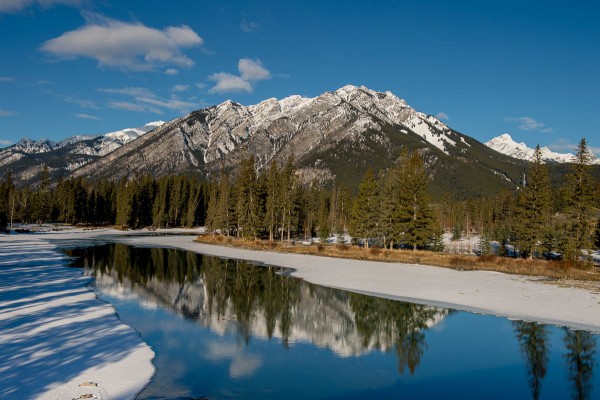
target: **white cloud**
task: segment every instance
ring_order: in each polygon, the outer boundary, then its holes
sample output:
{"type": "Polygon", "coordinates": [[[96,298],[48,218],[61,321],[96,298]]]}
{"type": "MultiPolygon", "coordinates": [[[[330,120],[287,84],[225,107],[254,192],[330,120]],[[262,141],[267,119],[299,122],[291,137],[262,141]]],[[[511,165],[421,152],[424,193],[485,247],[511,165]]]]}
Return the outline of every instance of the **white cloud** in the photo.
{"type": "Polygon", "coordinates": [[[148,111],[146,108],[138,104],[133,103],[129,102],[117,101],[113,101],[115,102],[110,102],[106,105],[110,108],[119,109],[129,111],[145,112],[148,111]]]}
{"type": "Polygon", "coordinates": [[[172,91],[179,92],[181,92],[186,91],[190,89],[190,85],[184,85],[178,84],[180,85],[175,85],[172,87],[172,91]]]}
{"type": "Polygon", "coordinates": [[[255,81],[269,79],[271,76],[270,72],[265,68],[259,60],[252,60],[247,58],[239,59],[238,66],[239,71],[242,79],[248,81],[255,81]]]}
{"type": "Polygon", "coordinates": [[[215,73],[209,76],[208,79],[216,82],[216,85],[209,90],[209,93],[242,92],[251,93],[254,88],[251,82],[256,82],[262,80],[270,79],[272,75],[263,65],[261,61],[244,58],[239,60],[238,64],[239,76],[224,72],[215,73]]]}
{"type": "MultiPolygon", "coordinates": [[[[181,112],[188,112],[196,108],[199,104],[188,101],[184,101],[174,95],[169,99],[162,98],[149,89],[141,87],[125,87],[123,88],[108,88],[98,89],[99,92],[122,95],[130,97],[132,101],[110,101],[107,105],[108,107],[132,111],[146,112],[150,112],[158,114],[162,114],[162,109],[174,110],[181,112]]],[[[180,91],[189,89],[190,85],[176,85],[180,91]]]]}
{"type": "Polygon", "coordinates": [[[206,88],[207,85],[203,83],[199,82],[200,83],[196,83],[195,85],[198,89],[202,90],[202,89],[206,88]]]}
{"type": "Polygon", "coordinates": [[[136,98],[137,101],[151,105],[172,110],[185,111],[189,111],[195,108],[196,105],[193,103],[184,101],[177,99],[172,99],[164,100],[153,98],[136,98]]]}
{"type": "Polygon", "coordinates": [[[504,119],[510,122],[516,122],[518,125],[518,129],[526,131],[537,131],[545,133],[549,133],[554,131],[554,129],[550,127],[547,127],[544,123],[537,121],[533,118],[528,116],[522,117],[512,117],[504,119]]]}
{"type": "Polygon", "coordinates": [[[180,72],[177,69],[173,68],[169,68],[165,70],[165,74],[173,76],[174,75],[176,75],[180,72]]]}
{"type": "Polygon", "coordinates": [[[238,378],[247,377],[252,375],[260,368],[262,364],[262,360],[259,356],[247,354],[242,353],[235,356],[232,361],[229,368],[229,373],[230,377],[234,378],[238,378]]]}
{"type": "Polygon", "coordinates": [[[168,27],[162,30],[152,28],[136,22],[128,23],[93,14],[85,14],[87,20],[85,25],[78,29],[64,33],[60,36],[42,44],[41,50],[57,57],[68,58],[87,57],[97,60],[100,66],[135,71],[154,70],[158,67],[166,65],[175,65],[179,67],[191,67],[195,62],[182,53],[181,49],[202,45],[203,39],[199,36],[188,26],[168,27]]]}
{"type": "Polygon", "coordinates": [[[0,145],[4,146],[8,146],[14,143],[10,140],[2,139],[0,139],[0,145]]]}
{"type": "MultiPolygon", "coordinates": [[[[0,82],[12,82],[15,80],[13,79],[15,78],[11,77],[0,76],[0,82]]],[[[0,4],[1,2],[3,0],[0,0],[0,4]]]]}
{"type": "Polygon", "coordinates": [[[245,32],[252,32],[259,31],[261,28],[259,24],[259,23],[253,21],[249,21],[245,18],[243,18],[241,23],[240,25],[240,29],[245,32]]]}
{"type": "Polygon", "coordinates": [[[241,92],[245,92],[250,93],[253,91],[253,87],[249,82],[244,80],[240,77],[235,75],[223,72],[215,73],[209,76],[208,79],[216,82],[216,85],[209,90],[209,93],[241,92]]]}
{"type": "Polygon", "coordinates": [[[69,6],[76,7],[80,6],[83,2],[82,0],[0,0],[0,13],[12,13],[19,12],[34,5],[38,5],[45,8],[48,8],[55,5],[65,5],[69,6]]]}
{"type": "Polygon", "coordinates": [[[101,119],[95,116],[88,114],[82,113],[73,114],[75,115],[75,117],[82,119],[97,120],[101,120],[101,119]]]}
{"type": "Polygon", "coordinates": [[[443,112],[440,112],[435,115],[437,119],[449,121],[449,118],[447,114],[443,112]]]}
{"type": "Polygon", "coordinates": [[[145,97],[149,97],[154,96],[154,93],[150,90],[146,88],[140,87],[125,87],[123,88],[104,88],[96,90],[99,92],[114,94],[129,95],[127,96],[138,97],[138,96],[145,97]]]}
{"type": "Polygon", "coordinates": [[[0,109],[0,117],[7,117],[16,115],[17,113],[13,111],[8,110],[0,109]]]}
{"type": "Polygon", "coordinates": [[[51,90],[45,90],[44,93],[55,96],[60,100],[67,103],[75,104],[82,108],[91,109],[99,109],[95,101],[87,99],[82,99],[75,96],[69,95],[60,94],[56,93],[51,90]]]}

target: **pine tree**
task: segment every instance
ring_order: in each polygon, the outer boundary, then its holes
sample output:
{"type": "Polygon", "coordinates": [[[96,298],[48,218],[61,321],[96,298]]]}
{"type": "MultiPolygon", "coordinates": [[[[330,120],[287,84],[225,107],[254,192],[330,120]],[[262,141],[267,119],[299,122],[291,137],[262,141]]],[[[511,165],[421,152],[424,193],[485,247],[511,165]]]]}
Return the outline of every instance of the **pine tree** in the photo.
{"type": "Polygon", "coordinates": [[[415,250],[419,247],[424,247],[430,243],[434,233],[434,223],[433,212],[429,204],[429,195],[427,189],[428,178],[423,161],[417,152],[413,152],[412,154],[405,158],[401,172],[401,188],[399,194],[399,202],[398,206],[399,216],[399,225],[403,242],[410,246],[415,250]]]}
{"type": "Polygon", "coordinates": [[[237,232],[238,236],[247,237],[252,237],[256,238],[258,234],[260,224],[259,213],[259,205],[257,181],[257,176],[255,166],[255,159],[253,155],[249,158],[241,161],[239,175],[236,181],[236,200],[237,232]]]}
{"type": "Polygon", "coordinates": [[[350,233],[353,237],[362,238],[365,242],[366,247],[368,247],[368,240],[377,234],[377,225],[380,206],[378,197],[377,182],[371,169],[368,169],[363,178],[359,186],[357,195],[352,206],[350,215],[349,226],[350,233]]]}
{"type": "Polygon", "coordinates": [[[515,243],[521,254],[533,259],[534,252],[539,249],[538,243],[542,241],[544,233],[544,229],[549,225],[549,217],[551,206],[551,200],[550,183],[546,166],[543,164],[541,150],[539,145],[537,145],[534,153],[534,157],[530,165],[526,180],[526,185],[518,196],[515,212],[515,243]]]}
{"type": "Polygon", "coordinates": [[[281,241],[283,241],[285,236],[287,236],[287,240],[291,241],[291,230],[297,221],[297,215],[299,210],[295,201],[300,197],[296,196],[297,190],[294,162],[293,157],[289,157],[280,175],[281,179],[280,189],[278,192],[278,199],[277,203],[281,206],[281,231],[282,229],[281,241]],[[288,235],[283,235],[285,231],[288,235]]]}
{"type": "Polygon", "coordinates": [[[565,230],[568,234],[568,241],[564,247],[564,257],[574,261],[578,260],[582,250],[590,249],[592,245],[591,240],[592,227],[591,226],[591,212],[593,202],[592,181],[589,170],[589,165],[591,161],[592,157],[591,153],[588,149],[586,139],[582,138],[577,148],[576,157],[576,162],[573,166],[571,171],[567,177],[568,197],[567,196],[568,220],[565,230]]]}
{"type": "Polygon", "coordinates": [[[278,201],[278,196],[280,185],[280,174],[276,162],[273,161],[267,173],[266,184],[265,220],[265,226],[269,233],[269,241],[274,241],[274,233],[277,223],[280,219],[279,217],[281,205],[278,201]]]}

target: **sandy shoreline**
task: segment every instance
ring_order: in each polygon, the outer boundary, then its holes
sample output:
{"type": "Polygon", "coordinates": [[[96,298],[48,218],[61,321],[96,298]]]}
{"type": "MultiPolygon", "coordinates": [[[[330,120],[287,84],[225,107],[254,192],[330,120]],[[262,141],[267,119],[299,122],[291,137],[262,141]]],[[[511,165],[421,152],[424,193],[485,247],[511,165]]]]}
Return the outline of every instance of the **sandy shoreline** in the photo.
{"type": "Polygon", "coordinates": [[[123,232],[105,229],[92,231],[76,231],[27,235],[0,236],[0,398],[72,399],[88,393],[103,399],[130,399],[143,389],[153,375],[152,352],[135,331],[121,322],[111,306],[97,299],[87,286],[90,278],[82,276],[80,271],[66,267],[66,258],[56,250],[56,246],[78,246],[109,242],[120,242],[138,246],[178,248],[204,254],[290,268],[290,275],[316,284],[383,297],[479,313],[540,322],[600,332],[600,294],[587,289],[567,288],[542,283],[540,279],[485,271],[459,271],[435,267],[255,251],[196,243],[193,236],[134,236],[139,232],[123,232]],[[98,387],[81,387],[77,385],[89,381],[98,383],[98,387]]]}

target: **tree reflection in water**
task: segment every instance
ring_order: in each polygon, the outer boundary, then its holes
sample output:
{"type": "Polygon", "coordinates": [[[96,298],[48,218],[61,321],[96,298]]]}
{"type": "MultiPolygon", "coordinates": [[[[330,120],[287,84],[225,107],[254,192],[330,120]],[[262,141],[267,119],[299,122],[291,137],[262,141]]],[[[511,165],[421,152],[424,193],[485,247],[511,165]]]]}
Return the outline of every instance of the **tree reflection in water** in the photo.
{"type": "MultiPolygon", "coordinates": [[[[277,338],[286,348],[296,342],[310,342],[319,347],[329,349],[341,357],[360,355],[375,351],[396,351],[399,374],[414,374],[427,350],[426,331],[450,314],[451,310],[385,299],[314,285],[301,280],[280,275],[281,268],[255,265],[248,262],[216,258],[174,249],[148,248],[134,248],[120,243],[91,248],[71,250],[70,255],[77,257],[76,265],[85,267],[95,275],[98,283],[116,289],[127,287],[143,301],[172,310],[217,333],[232,332],[239,336],[240,342],[248,344],[253,337],[266,339],[277,338]]],[[[542,397],[542,384],[549,368],[550,328],[536,323],[514,321],[513,326],[526,367],[532,398],[536,400],[542,397]]],[[[565,330],[564,339],[569,380],[574,399],[590,399],[596,344],[596,338],[588,332],[565,330]]]]}
{"type": "Polygon", "coordinates": [[[567,362],[569,370],[569,380],[572,386],[572,399],[585,400],[590,399],[591,387],[596,348],[596,340],[590,332],[580,331],[574,331],[565,329],[565,334],[564,341],[567,352],[564,356],[567,362]]]}
{"type": "Polygon", "coordinates": [[[402,375],[408,370],[413,375],[427,347],[424,332],[448,315],[450,310],[390,300],[323,287],[277,274],[282,268],[259,266],[243,261],[221,259],[174,249],[154,248],[135,248],[120,243],[91,248],[71,250],[70,255],[80,258],[79,264],[92,271],[97,280],[105,282],[111,279],[117,284],[126,286],[145,299],[176,310],[187,318],[196,320],[204,326],[221,331],[229,322],[234,321],[237,334],[246,344],[254,336],[270,338],[277,336],[285,347],[295,341],[309,340],[319,347],[326,347],[342,356],[358,355],[377,350],[388,351],[395,349],[398,356],[398,370],[402,375]]]}
{"type": "Polygon", "coordinates": [[[531,388],[532,398],[536,400],[540,399],[542,381],[546,375],[549,361],[548,355],[549,349],[547,327],[536,322],[514,321],[513,325],[520,347],[521,352],[525,359],[526,363],[529,384],[531,388]]]}

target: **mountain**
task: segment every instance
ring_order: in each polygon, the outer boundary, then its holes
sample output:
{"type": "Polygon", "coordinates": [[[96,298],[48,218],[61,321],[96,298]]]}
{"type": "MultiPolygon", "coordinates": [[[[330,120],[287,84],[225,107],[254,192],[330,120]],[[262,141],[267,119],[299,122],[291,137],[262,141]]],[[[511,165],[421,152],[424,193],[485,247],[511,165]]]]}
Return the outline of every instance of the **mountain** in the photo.
{"type": "MultiPolygon", "coordinates": [[[[505,133],[486,142],[485,145],[492,149],[508,156],[527,161],[532,161],[535,149],[529,147],[524,143],[516,143],[509,134],[505,133]]],[[[542,159],[547,162],[562,163],[570,163],[575,162],[575,155],[567,153],[567,154],[552,152],[548,147],[541,147],[542,159]]],[[[600,164],[600,159],[595,159],[591,164],[600,164]]]]}
{"type": "Polygon", "coordinates": [[[377,92],[364,87],[348,85],[332,92],[327,92],[313,98],[291,96],[280,100],[272,98],[255,105],[246,106],[230,101],[196,111],[168,122],[106,155],[84,165],[73,172],[73,176],[82,176],[92,180],[109,179],[147,173],[159,176],[170,174],[194,174],[205,176],[225,168],[232,168],[251,154],[255,156],[260,168],[274,160],[282,163],[292,155],[302,177],[308,181],[315,179],[323,181],[335,179],[353,185],[357,183],[366,169],[370,167],[377,171],[388,167],[398,160],[402,148],[419,150],[426,162],[433,180],[432,188],[436,194],[450,192],[460,197],[469,196],[516,187],[526,167],[526,163],[496,152],[476,140],[451,129],[435,117],[414,110],[407,103],[390,92],[377,92]]]}
{"type": "Polygon", "coordinates": [[[3,175],[8,170],[12,171],[14,180],[21,183],[27,183],[35,180],[42,166],[47,164],[52,176],[66,176],[72,171],[98,158],[106,155],[127,143],[162,125],[163,121],[149,122],[140,128],[129,128],[100,135],[83,135],[73,136],[58,142],[51,141],[47,139],[35,140],[25,138],[13,145],[0,150],[0,171],[3,175]]]}

